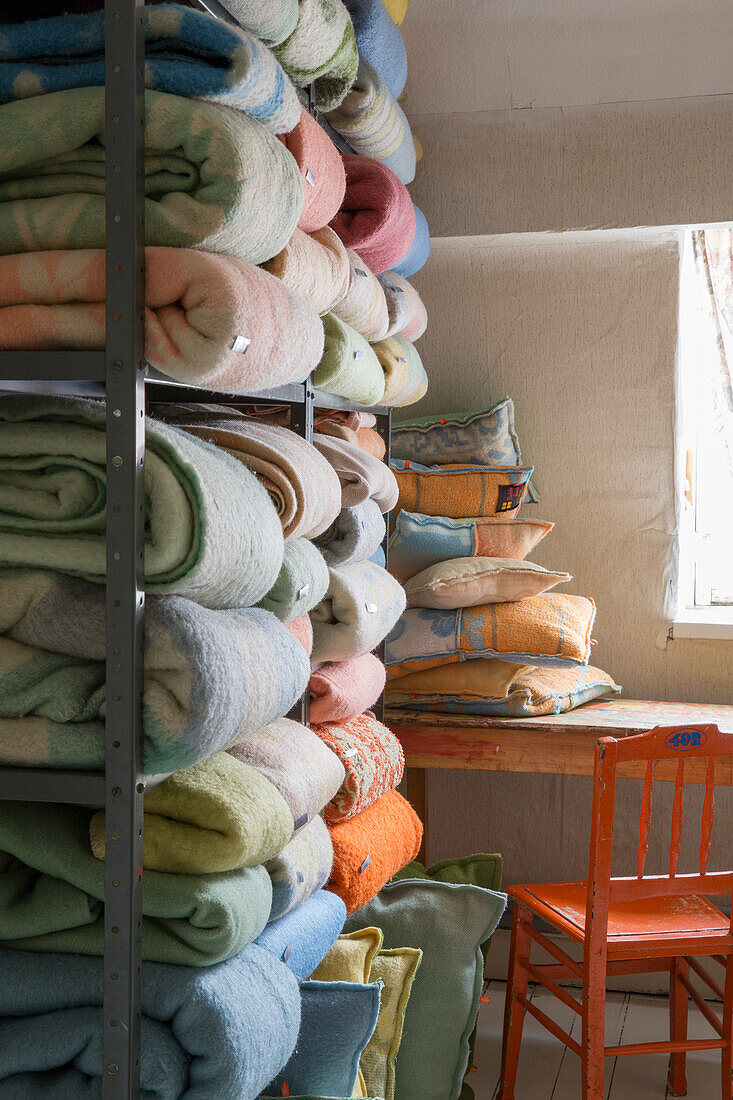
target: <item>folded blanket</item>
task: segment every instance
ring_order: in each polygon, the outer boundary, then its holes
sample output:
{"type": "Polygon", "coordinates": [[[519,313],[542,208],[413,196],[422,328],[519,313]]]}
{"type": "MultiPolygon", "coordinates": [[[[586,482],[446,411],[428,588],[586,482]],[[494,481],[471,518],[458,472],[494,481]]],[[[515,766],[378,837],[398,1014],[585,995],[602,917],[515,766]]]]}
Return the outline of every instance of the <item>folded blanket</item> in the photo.
{"type": "Polygon", "coordinates": [[[386,453],[385,439],[372,427],[350,427],[345,423],[331,419],[327,416],[320,416],[315,419],[315,428],[321,435],[330,435],[346,441],[382,461],[386,453]]]}
{"type": "Polygon", "coordinates": [[[285,963],[300,980],[307,978],[320,963],[336,941],[342,930],[346,916],[344,903],[331,892],[320,889],[305,899],[303,903],[280,918],[271,922],[258,937],[257,944],[285,963]]]}
{"type": "Polygon", "coordinates": [[[280,517],[286,540],[297,536],[312,538],[329,529],[340,510],[340,485],[338,477],[327,460],[308,442],[288,429],[259,418],[248,417],[227,406],[182,404],[155,409],[157,416],[229,452],[252,471],[267,491],[280,517]]]}
{"type": "MultiPolygon", "coordinates": [[[[249,471],[227,453],[175,428],[151,419],[146,420],[145,505],[145,574],[148,593],[181,593],[210,608],[254,605],[273,585],[281,568],[284,545],[281,524],[266,492],[249,471]]],[[[102,584],[106,576],[105,503],[106,467],[106,427],[104,403],[91,400],[14,394],[0,397],[0,457],[4,472],[0,488],[0,563],[54,569],[102,584]]]]}
{"type": "Polygon", "coordinates": [[[405,590],[383,569],[368,561],[356,564],[331,568],[329,589],[325,598],[311,613],[314,635],[313,659],[317,661],[341,660],[359,656],[372,651],[394,626],[405,608],[405,590]]]}
{"type": "Polygon", "coordinates": [[[327,227],[309,234],[297,229],[282,251],[264,265],[269,272],[276,276],[290,289],[299,295],[321,315],[326,313],[345,296],[348,290],[350,272],[347,251],[339,238],[331,228],[327,227]]]}
{"type": "Polygon", "coordinates": [[[427,375],[418,352],[410,341],[400,336],[393,336],[375,344],[374,349],[383,371],[385,379],[385,391],[381,402],[386,406],[401,407],[418,402],[427,393],[428,383],[427,375]]]}
{"type": "Polygon", "coordinates": [[[390,730],[370,714],[363,714],[336,724],[331,723],[314,726],[314,732],[332,749],[344,766],[346,774],[340,789],[325,809],[324,816],[328,823],[348,820],[363,812],[400,784],[404,770],[404,754],[400,743],[390,730]]]}
{"type": "MultiPolygon", "coordinates": [[[[341,104],[327,115],[328,122],[345,139],[356,154],[373,158],[385,165],[406,185],[415,179],[416,163],[416,150],[407,118],[382,75],[362,57],[355,82],[341,104]]],[[[400,32],[393,28],[398,37],[400,32]]]]}
{"type": "Polygon", "coordinates": [[[376,501],[382,512],[390,512],[397,502],[399,490],[393,473],[386,464],[374,458],[359,447],[354,447],[345,441],[315,433],[313,437],[313,444],[326,457],[338,474],[342,490],[342,508],[350,507],[370,498],[376,501]]]}
{"type": "Polygon", "coordinates": [[[355,506],[343,509],[329,529],[316,542],[327,565],[344,565],[369,559],[384,539],[386,531],[386,524],[379,506],[375,500],[368,499],[355,506]]]}
{"type": "Polygon", "coordinates": [[[395,271],[388,271],[378,277],[385,293],[389,316],[389,326],[387,336],[400,335],[411,341],[418,339],[425,333],[427,326],[427,310],[418,292],[407,279],[395,271]]]}
{"type": "Polygon", "coordinates": [[[389,677],[482,657],[494,657],[513,662],[551,668],[567,668],[588,664],[591,647],[591,636],[596,606],[590,598],[556,593],[544,593],[513,603],[489,604],[471,608],[444,610],[417,608],[408,609],[387,641],[385,661],[389,677]]]}
{"type": "Polygon", "coordinates": [[[350,278],[348,294],[333,309],[333,313],[367,340],[372,342],[383,338],[386,333],[389,321],[385,293],[377,278],[364,263],[356,252],[348,250],[350,269],[350,278]]]}
{"type": "MultiPolygon", "coordinates": [[[[271,52],[255,36],[210,15],[179,4],[159,4],[145,8],[145,85],[150,89],[225,104],[250,115],[276,134],[291,130],[297,123],[300,107],[295,90],[271,52]]],[[[71,89],[104,84],[104,12],[44,19],[33,19],[4,31],[0,45],[0,102],[71,89]]]]}
{"type": "Polygon", "coordinates": [[[515,465],[471,465],[449,464],[428,466],[412,461],[395,459],[391,463],[399,488],[399,508],[404,511],[457,519],[469,516],[511,515],[518,512],[525,495],[534,467],[515,465]]]}
{"type": "Polygon", "coordinates": [[[340,722],[360,715],[373,706],[385,687],[385,669],[383,663],[371,652],[357,658],[336,662],[327,662],[312,672],[310,680],[310,719],[312,723],[340,722]]]}
{"type": "Polygon", "coordinates": [[[386,568],[387,564],[387,557],[384,549],[381,545],[369,560],[378,565],[382,568],[386,568]]]}
{"type": "Polygon", "coordinates": [[[334,849],[334,862],[329,888],[345,901],[348,913],[352,913],[371,900],[391,877],[407,863],[416,858],[422,839],[423,826],[412,807],[395,789],[383,796],[373,805],[355,817],[329,826],[334,849]]]}
{"type": "MultiPolygon", "coordinates": [[[[234,958],[204,970],[146,962],[142,972],[140,1075],[141,1096],[161,1098],[185,1097],[189,1100],[257,1096],[291,1056],[299,1033],[301,1014],[299,989],[292,971],[259,946],[251,945],[234,958]]],[[[20,1100],[42,1097],[73,1098],[103,1095],[102,1035],[103,971],[102,960],[69,955],[63,956],[2,950],[0,954],[0,1028],[5,1038],[0,1055],[0,1095],[20,1100]]]]}
{"type": "Polygon", "coordinates": [[[488,657],[467,660],[411,672],[390,679],[386,693],[386,700],[390,706],[410,706],[422,698],[459,697],[467,701],[486,700],[504,700],[519,676],[533,671],[533,667],[488,657]]]}
{"type": "Polygon", "coordinates": [[[390,265],[396,273],[409,278],[422,268],[428,260],[430,253],[430,233],[428,224],[424,214],[418,207],[414,206],[413,210],[416,226],[415,232],[411,239],[411,243],[398,260],[390,265]]]}
{"type": "MultiPolygon", "coordinates": [[[[275,857],[292,837],[294,824],[290,807],[278,790],[261,772],[225,752],[219,752],[196,765],[179,771],[148,791],[144,797],[144,841],[143,864],[146,869],[183,874],[205,874],[255,866],[275,857]]],[[[90,821],[91,850],[99,860],[106,856],[105,832],[106,814],[100,810],[90,821]]]]}
{"type": "Polygon", "coordinates": [[[254,769],[275,787],[288,805],[297,831],[313,821],[342,785],[344,777],[344,768],[325,747],[321,739],[306,726],[283,717],[258,731],[253,731],[246,739],[233,746],[229,751],[236,760],[254,769]]]}
{"type": "MultiPolygon", "coordinates": [[[[298,0],[270,0],[264,5],[261,0],[222,0],[223,5],[234,17],[241,26],[271,46],[284,41],[295,29],[298,19],[298,0]]],[[[390,0],[390,3],[403,2],[405,0],[390,0]]]]}
{"type": "Polygon", "coordinates": [[[382,370],[375,354],[368,342],[357,332],[332,313],[328,313],[323,319],[325,346],[323,356],[312,376],[314,386],[327,392],[339,395],[364,405],[378,404],[384,392],[384,379],[382,370]]]}
{"type": "Polygon", "coordinates": [[[276,582],[264,598],[260,601],[259,606],[275,614],[280,621],[286,623],[313,609],[324,597],[329,585],[328,567],[317,545],[304,538],[295,538],[286,542],[283,564],[276,582]]]}
{"type": "Polygon", "coordinates": [[[388,86],[391,94],[397,100],[404,90],[407,77],[407,52],[402,37],[382,0],[344,0],[353,22],[358,50],[360,58],[379,72],[388,86]]]}
{"type": "MultiPolygon", "coordinates": [[[[180,597],[152,597],[146,603],[143,696],[144,769],[149,773],[170,772],[193,764],[255,733],[291,708],[306,688],[310,670],[308,656],[300,643],[272,614],[259,609],[208,610],[180,597]]],[[[104,768],[106,696],[105,675],[106,646],[104,589],[55,573],[2,568],[0,580],[0,761],[9,764],[44,767],[104,768]]]]}
{"type": "Polygon", "coordinates": [[[313,637],[310,615],[306,613],[298,618],[284,625],[303,648],[309,657],[312,651],[313,637]]]}
{"type": "Polygon", "coordinates": [[[341,0],[299,0],[297,25],[288,38],[276,46],[273,51],[285,70],[297,84],[303,87],[314,82],[316,105],[321,112],[331,110],[341,102],[356,77],[358,66],[358,55],[353,26],[349,15],[341,0]]]}
{"type": "Polygon", "coordinates": [[[416,233],[416,212],[406,187],[386,165],[367,157],[348,154],[343,157],[347,182],[346,193],[341,210],[330,224],[347,247],[354,249],[376,275],[392,267],[406,275],[399,263],[410,252],[416,233]]]}
{"type": "Polygon", "coordinates": [[[273,895],[270,921],[274,921],[300,906],[310,897],[325,886],[330,876],[333,860],[333,849],[329,831],[322,817],[317,815],[298,831],[278,855],[265,865],[271,879],[273,895]]]}
{"type": "MultiPolygon", "coordinates": [[[[146,183],[145,219],[147,244],[197,248],[230,254],[255,264],[276,255],[291,237],[301,213],[304,193],[297,165],[280,141],[255,119],[231,109],[192,99],[149,90],[145,95],[146,183]]],[[[0,108],[3,141],[0,147],[0,252],[5,254],[50,249],[103,247],[105,242],[104,121],[104,87],[82,87],[9,103],[0,108]]]]}
{"type": "MultiPolygon", "coordinates": [[[[323,331],[316,310],[288,287],[258,267],[235,258],[192,249],[148,247],[146,253],[145,356],[150,365],[178,381],[233,393],[245,393],[302,380],[318,363],[323,353],[323,331]]],[[[47,349],[104,348],[106,323],[105,252],[100,249],[61,250],[0,256],[0,348],[47,349]]]]}
{"type": "MultiPolygon", "coordinates": [[[[5,854],[0,875],[0,942],[26,950],[102,955],[104,948],[105,865],[92,854],[89,842],[89,810],[51,803],[0,803],[0,848],[5,854]]],[[[271,882],[264,866],[203,875],[166,873],[150,870],[144,873],[142,936],[144,959],[188,966],[207,966],[236,954],[259,935],[268,920],[272,897],[271,882]]]]}
{"type": "Polygon", "coordinates": [[[346,181],[344,167],[339,152],[323,128],[306,108],[301,108],[301,116],[297,125],[281,138],[297,163],[303,180],[304,203],[298,226],[303,232],[309,233],[327,226],[339,210],[345,194],[346,181]]]}
{"type": "Polygon", "coordinates": [[[398,27],[403,21],[407,12],[408,0],[383,0],[386,8],[390,16],[398,27]]]}
{"type": "Polygon", "coordinates": [[[400,334],[393,338],[401,349],[403,357],[407,358],[408,374],[406,385],[392,400],[392,404],[396,407],[403,407],[413,404],[422,399],[428,388],[428,378],[420,356],[412,342],[400,334]]]}

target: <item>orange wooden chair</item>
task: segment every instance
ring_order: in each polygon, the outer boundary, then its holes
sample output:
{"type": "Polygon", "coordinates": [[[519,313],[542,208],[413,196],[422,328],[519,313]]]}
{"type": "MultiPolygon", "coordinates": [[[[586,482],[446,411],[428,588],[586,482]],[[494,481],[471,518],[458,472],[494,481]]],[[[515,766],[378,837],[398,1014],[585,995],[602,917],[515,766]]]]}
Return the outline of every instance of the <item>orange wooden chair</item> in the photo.
{"type": "Polygon", "coordinates": [[[733,917],[729,919],[707,897],[733,894],[733,871],[708,872],[714,811],[717,757],[733,755],[733,736],[709,726],[659,728],[627,739],[602,738],[596,744],[589,872],[588,882],[528,885],[511,888],[514,908],[502,1056],[502,1074],[498,1100],[513,1100],[524,1018],[526,1011],[582,1059],[582,1098],[600,1100],[604,1097],[604,1058],[641,1053],[670,1053],[668,1082],[672,1096],[686,1095],[686,1051],[721,1049],[722,1100],[733,1099],[733,917]],[[606,975],[665,971],[670,973],[670,1041],[605,1047],[604,1041],[606,975]],[[637,876],[624,878],[611,878],[616,782],[618,765],[632,764],[631,773],[644,774],[643,762],[646,766],[640,821],[637,876]],[[661,761],[677,761],[668,876],[645,875],[656,769],[661,761]],[[705,782],[698,874],[677,874],[683,822],[686,763],[692,758],[705,782]],[[529,979],[538,982],[582,1018],[581,1042],[577,1042],[526,997],[529,979]],[[582,965],[533,927],[533,914],[545,920],[583,948],[582,965]],[[688,997],[693,1000],[718,1037],[710,1040],[687,1040],[688,997]],[[690,982],[691,968],[724,1004],[720,1018],[690,982]],[[697,959],[709,955],[725,968],[724,988],[697,959]],[[532,941],[546,950],[557,962],[539,966],[529,961],[532,941]],[[567,978],[583,980],[580,1001],[557,982],[567,978]]]}

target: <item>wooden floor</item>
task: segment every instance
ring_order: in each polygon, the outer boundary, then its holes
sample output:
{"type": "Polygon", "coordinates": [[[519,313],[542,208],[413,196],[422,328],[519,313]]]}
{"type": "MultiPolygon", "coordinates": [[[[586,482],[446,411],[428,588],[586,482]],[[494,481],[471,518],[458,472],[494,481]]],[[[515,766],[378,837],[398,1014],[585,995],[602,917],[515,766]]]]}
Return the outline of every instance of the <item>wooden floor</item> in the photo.
{"type": "MultiPolygon", "coordinates": [[[[525,1022],[516,1092],[516,1100],[580,1100],[580,1060],[548,1033],[528,1014],[525,1022]]],[[[606,1043],[612,1044],[661,1040],[668,1037],[668,998],[635,994],[609,993],[606,1020],[606,1043]]],[[[606,1100],[663,1100],[671,1095],[666,1088],[668,1055],[639,1055],[606,1060],[606,1100]]],[[[490,1004],[481,1004],[475,1060],[478,1069],[468,1078],[478,1100],[493,1100],[498,1090],[505,987],[503,982],[493,981],[487,984],[490,1004]]],[[[716,1100],[720,1095],[720,1057],[717,1051],[688,1053],[687,1066],[688,1100],[716,1100]]],[[[579,1017],[541,988],[530,986],[532,999],[579,1041],[579,1017]]],[[[689,1038],[711,1038],[712,1032],[693,1005],[690,1011],[689,1038]]]]}

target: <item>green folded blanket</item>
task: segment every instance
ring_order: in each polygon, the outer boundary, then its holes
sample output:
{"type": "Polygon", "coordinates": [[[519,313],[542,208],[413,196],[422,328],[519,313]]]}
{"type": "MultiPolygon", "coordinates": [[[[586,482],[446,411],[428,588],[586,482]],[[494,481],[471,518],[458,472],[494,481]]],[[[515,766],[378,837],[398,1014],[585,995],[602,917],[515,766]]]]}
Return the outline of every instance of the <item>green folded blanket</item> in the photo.
{"type": "MultiPolygon", "coordinates": [[[[281,523],[265,489],[248,469],[226,452],[176,428],[149,418],[146,422],[145,505],[145,584],[148,593],[178,593],[213,609],[256,604],[275,583],[284,557],[281,523]]],[[[101,401],[7,394],[0,399],[0,564],[53,569],[102,584],[106,574],[105,508],[106,502],[106,452],[105,407],[101,401]]]]}
{"type": "Polygon", "coordinates": [[[275,614],[281,622],[287,623],[311,611],[324,597],[329,585],[328,567],[319,549],[309,540],[300,537],[291,539],[285,543],[283,563],[277,580],[265,597],[260,601],[259,606],[275,614]]]}
{"type": "MultiPolygon", "coordinates": [[[[145,215],[147,244],[197,248],[226,253],[257,264],[279,254],[293,234],[301,213],[303,194],[300,170],[285,146],[255,119],[227,107],[151,90],[145,94],[145,215]]],[[[105,208],[104,87],[80,87],[8,103],[0,108],[0,253],[11,253],[64,248],[99,248],[105,244],[105,208]]]]}
{"type": "MultiPolygon", "coordinates": [[[[104,913],[105,865],[93,856],[89,842],[90,812],[78,807],[36,803],[0,802],[0,944],[29,951],[67,952],[85,955],[104,954],[104,913]]],[[[271,880],[263,866],[221,874],[184,875],[146,871],[144,877],[142,933],[144,959],[188,966],[208,966],[237,954],[261,933],[269,917],[272,899],[271,880]]]]}
{"type": "Polygon", "coordinates": [[[364,405],[378,404],[384,395],[385,387],[384,371],[369,343],[357,332],[333,313],[329,313],[323,318],[325,345],[323,356],[312,377],[315,386],[330,393],[342,396],[364,405]]]}
{"type": "MultiPolygon", "coordinates": [[[[288,38],[272,49],[283,67],[296,83],[303,87],[315,81],[316,104],[321,111],[332,110],[341,103],[356,78],[359,61],[355,34],[350,15],[341,0],[299,0],[297,25],[288,38]]],[[[231,6],[234,0],[227,0],[227,6],[231,6]]]]}

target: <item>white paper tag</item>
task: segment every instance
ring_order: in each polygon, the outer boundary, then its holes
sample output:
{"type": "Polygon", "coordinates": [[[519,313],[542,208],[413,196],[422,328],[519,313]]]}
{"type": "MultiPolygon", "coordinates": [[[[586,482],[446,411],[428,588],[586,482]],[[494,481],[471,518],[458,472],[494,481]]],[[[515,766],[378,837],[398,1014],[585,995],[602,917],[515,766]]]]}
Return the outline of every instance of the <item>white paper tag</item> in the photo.
{"type": "Polygon", "coordinates": [[[251,344],[251,340],[249,338],[242,336],[237,336],[232,343],[231,350],[235,352],[242,353],[246,352],[251,344]]]}
{"type": "Polygon", "coordinates": [[[343,757],[350,758],[356,755],[358,751],[356,747],[351,747],[343,751],[343,757]]]}
{"type": "Polygon", "coordinates": [[[369,866],[371,862],[371,858],[367,856],[360,868],[359,873],[362,874],[366,871],[369,866]]]}
{"type": "Polygon", "coordinates": [[[358,360],[363,358],[365,356],[364,355],[363,351],[359,350],[355,350],[354,353],[354,358],[358,360]]]}
{"type": "Polygon", "coordinates": [[[305,597],[308,593],[310,589],[309,584],[305,584],[298,592],[297,595],[297,599],[300,600],[305,597]]]}
{"type": "Polygon", "coordinates": [[[365,608],[368,613],[377,613],[378,609],[377,605],[373,603],[366,603],[365,608]]]}
{"type": "Polygon", "coordinates": [[[311,169],[309,167],[305,173],[305,179],[310,186],[315,186],[315,177],[311,169]]]}
{"type": "Polygon", "coordinates": [[[405,363],[407,358],[400,356],[396,358],[399,363],[405,363]]]}

